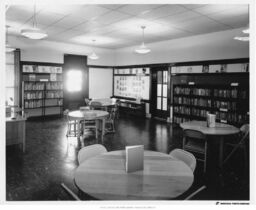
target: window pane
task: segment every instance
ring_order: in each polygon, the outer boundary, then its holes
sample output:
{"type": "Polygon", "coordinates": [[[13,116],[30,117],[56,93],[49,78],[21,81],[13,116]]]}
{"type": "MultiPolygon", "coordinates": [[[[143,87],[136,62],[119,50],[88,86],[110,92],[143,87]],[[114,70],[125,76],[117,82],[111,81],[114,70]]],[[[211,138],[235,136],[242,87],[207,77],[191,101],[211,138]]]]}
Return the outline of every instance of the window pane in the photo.
{"type": "Polygon", "coordinates": [[[163,85],[163,97],[167,97],[167,85],[163,85]]]}
{"type": "Polygon", "coordinates": [[[157,109],[161,110],[162,108],[162,98],[161,97],[157,97],[157,109]]]}
{"type": "Polygon", "coordinates": [[[167,83],[168,77],[168,71],[164,71],[163,74],[163,83],[167,83]]]}
{"type": "Polygon", "coordinates": [[[162,96],[162,86],[163,85],[159,84],[157,86],[157,96],[162,96]]]}
{"type": "Polygon", "coordinates": [[[157,74],[157,81],[159,82],[156,82],[162,84],[163,79],[162,78],[162,71],[158,71],[157,74]]]}
{"type": "Polygon", "coordinates": [[[14,71],[15,73],[14,69],[14,65],[6,65],[6,87],[14,87],[14,71]]]}
{"type": "Polygon", "coordinates": [[[163,98],[163,110],[165,110],[166,112],[167,108],[167,98],[163,98]]]}

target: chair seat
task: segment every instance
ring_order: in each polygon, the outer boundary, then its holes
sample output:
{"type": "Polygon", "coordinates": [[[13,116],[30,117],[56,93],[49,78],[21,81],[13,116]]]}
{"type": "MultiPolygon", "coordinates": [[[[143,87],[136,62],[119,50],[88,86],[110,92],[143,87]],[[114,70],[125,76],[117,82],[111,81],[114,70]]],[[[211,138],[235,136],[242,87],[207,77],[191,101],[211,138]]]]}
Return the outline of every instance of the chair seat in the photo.
{"type": "Polygon", "coordinates": [[[205,152],[205,146],[203,142],[195,141],[187,141],[187,143],[185,145],[185,149],[188,150],[193,151],[195,152],[204,154],[205,152]]]}

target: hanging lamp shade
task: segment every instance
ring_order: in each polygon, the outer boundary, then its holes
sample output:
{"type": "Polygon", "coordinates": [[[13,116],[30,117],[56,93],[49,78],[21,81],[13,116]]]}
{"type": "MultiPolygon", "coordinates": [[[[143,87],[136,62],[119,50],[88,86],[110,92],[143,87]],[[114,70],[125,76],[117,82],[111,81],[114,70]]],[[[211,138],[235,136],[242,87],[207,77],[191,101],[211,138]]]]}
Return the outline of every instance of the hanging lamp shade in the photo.
{"type": "Polygon", "coordinates": [[[34,28],[26,29],[22,29],[21,32],[22,35],[30,39],[42,39],[48,36],[45,32],[37,28],[33,27],[34,28]]]}
{"type": "Polygon", "coordinates": [[[46,32],[43,31],[38,28],[37,28],[36,24],[37,26],[36,19],[36,7],[34,4],[34,9],[33,22],[33,26],[32,28],[22,29],[21,31],[21,35],[25,36],[27,38],[36,40],[38,39],[42,39],[47,37],[48,36],[46,32]]]}
{"type": "MultiPolygon", "coordinates": [[[[87,57],[92,60],[96,60],[100,58],[99,57],[93,50],[92,53],[87,57]]],[[[93,44],[95,44],[95,40],[92,40],[93,44]]]]}
{"type": "Polygon", "coordinates": [[[95,60],[99,59],[99,56],[94,52],[93,52],[88,56],[89,58],[90,59],[95,60]]]}
{"type": "Polygon", "coordinates": [[[152,51],[145,45],[144,40],[144,31],[146,27],[145,26],[141,26],[143,33],[143,39],[142,43],[139,47],[135,49],[135,52],[139,54],[146,54],[152,51]]]}
{"type": "MultiPolygon", "coordinates": [[[[248,27],[241,31],[245,34],[248,34],[248,36],[237,36],[233,38],[236,40],[243,41],[247,42],[245,41],[249,41],[249,36],[250,30],[249,26],[246,26],[248,27]]],[[[248,20],[249,18],[249,5],[248,7],[248,20]]]]}

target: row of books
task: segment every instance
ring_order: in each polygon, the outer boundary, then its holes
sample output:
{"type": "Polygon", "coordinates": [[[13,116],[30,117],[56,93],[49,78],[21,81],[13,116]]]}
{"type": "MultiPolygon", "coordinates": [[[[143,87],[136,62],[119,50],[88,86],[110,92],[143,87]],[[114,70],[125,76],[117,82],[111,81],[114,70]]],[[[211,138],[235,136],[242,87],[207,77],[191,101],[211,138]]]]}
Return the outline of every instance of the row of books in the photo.
{"type": "Polygon", "coordinates": [[[232,110],[233,111],[237,110],[237,104],[236,102],[224,101],[214,101],[214,107],[220,109],[232,110]]]}
{"type": "Polygon", "coordinates": [[[179,97],[174,97],[174,99],[173,99],[175,104],[188,105],[198,106],[207,107],[211,107],[211,99],[195,98],[179,97]]]}
{"type": "Polygon", "coordinates": [[[202,109],[192,108],[191,111],[192,115],[200,117],[206,117],[206,116],[209,111],[207,110],[202,109]]]}
{"type": "Polygon", "coordinates": [[[62,82],[54,82],[52,83],[47,83],[46,85],[46,89],[49,90],[58,90],[63,89],[63,85],[62,82]]]}
{"type": "Polygon", "coordinates": [[[49,99],[54,98],[63,98],[63,92],[61,91],[48,91],[47,93],[46,91],[45,98],[49,99]]]}
{"type": "Polygon", "coordinates": [[[42,107],[42,100],[34,100],[32,101],[25,101],[24,107],[27,108],[38,108],[42,107]]]}
{"type": "Polygon", "coordinates": [[[37,82],[39,83],[25,83],[24,86],[24,90],[44,90],[44,83],[41,83],[37,82]]]}
{"type": "Polygon", "coordinates": [[[229,98],[237,98],[238,96],[238,90],[236,89],[226,90],[228,89],[214,89],[214,97],[218,97],[229,98]]]}
{"type": "Polygon", "coordinates": [[[175,106],[174,108],[174,112],[184,114],[190,115],[191,113],[191,109],[189,107],[181,106],[175,106]]]}
{"type": "Polygon", "coordinates": [[[232,113],[220,112],[217,111],[215,114],[216,114],[216,118],[220,120],[220,121],[224,121],[225,123],[225,121],[229,123],[234,123],[239,124],[248,123],[249,121],[249,115],[245,114],[232,113]]]}
{"type": "Polygon", "coordinates": [[[192,93],[193,95],[202,96],[210,96],[211,94],[211,90],[210,89],[198,88],[194,88],[193,90],[192,88],[192,93]]]}
{"type": "Polygon", "coordinates": [[[42,91],[37,91],[33,92],[26,92],[24,93],[24,97],[25,101],[27,99],[31,100],[29,99],[42,99],[44,94],[43,93],[42,91]]]}
{"type": "Polygon", "coordinates": [[[174,89],[174,94],[175,94],[190,95],[191,89],[191,88],[176,87],[174,89]]]}

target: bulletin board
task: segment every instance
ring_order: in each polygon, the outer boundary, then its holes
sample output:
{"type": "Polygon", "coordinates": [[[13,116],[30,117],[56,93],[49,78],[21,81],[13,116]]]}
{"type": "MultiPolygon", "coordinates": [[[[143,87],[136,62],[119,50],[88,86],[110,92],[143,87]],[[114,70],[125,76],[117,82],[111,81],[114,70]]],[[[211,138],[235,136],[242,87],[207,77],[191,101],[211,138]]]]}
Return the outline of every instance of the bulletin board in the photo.
{"type": "Polygon", "coordinates": [[[116,75],[114,77],[114,96],[132,98],[140,98],[145,100],[149,100],[149,94],[150,80],[150,76],[148,75],[139,76],[137,75],[127,75],[123,76],[119,75],[120,76],[116,75]]]}

